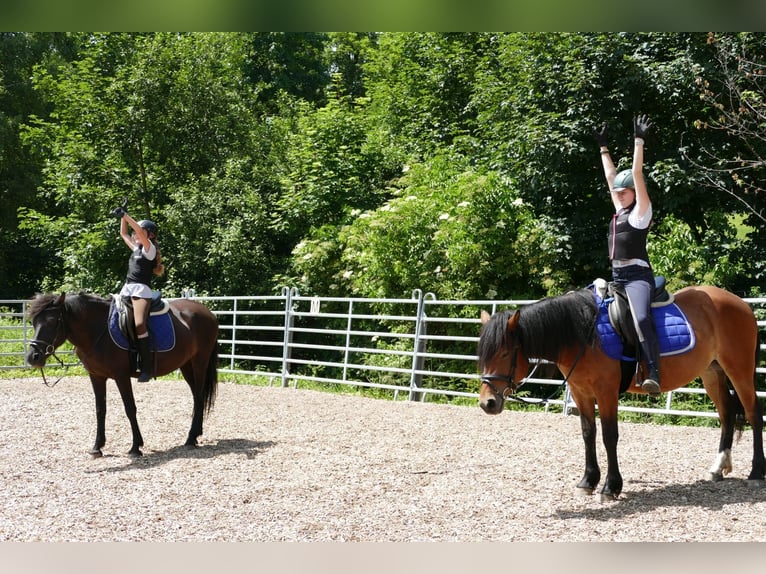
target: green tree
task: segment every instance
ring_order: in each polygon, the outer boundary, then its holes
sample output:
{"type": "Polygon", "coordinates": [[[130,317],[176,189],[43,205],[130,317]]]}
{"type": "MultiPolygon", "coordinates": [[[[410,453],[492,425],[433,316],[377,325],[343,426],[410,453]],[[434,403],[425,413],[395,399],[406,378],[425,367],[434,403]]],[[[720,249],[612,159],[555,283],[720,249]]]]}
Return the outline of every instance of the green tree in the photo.
{"type": "Polygon", "coordinates": [[[217,294],[240,295],[256,293],[268,293],[271,289],[269,279],[275,267],[273,244],[263,239],[269,237],[269,212],[267,203],[251,180],[252,166],[248,160],[232,160],[222,167],[222,174],[216,170],[180,186],[172,192],[172,208],[165,210],[163,218],[171,236],[163,238],[163,247],[168,254],[166,287],[176,294],[185,288],[194,288],[198,294],[217,294]]]}
{"type": "Polygon", "coordinates": [[[23,229],[19,229],[17,208],[27,206],[46,208],[46,200],[37,196],[36,190],[41,180],[41,159],[35,152],[24,147],[20,135],[20,127],[33,116],[47,117],[49,110],[46,100],[35,92],[31,78],[34,65],[55,67],[58,63],[73,58],[78,50],[75,36],[61,33],[20,33],[2,32],[0,36],[0,205],[0,298],[14,298],[31,296],[42,279],[51,269],[41,262],[50,261],[55,250],[51,251],[29,240],[23,229]]]}
{"type": "Polygon", "coordinates": [[[281,182],[282,192],[277,202],[274,227],[296,243],[314,229],[326,225],[336,225],[348,222],[349,212],[374,208],[386,198],[386,183],[400,171],[400,159],[389,144],[386,130],[377,130],[370,123],[366,114],[366,101],[332,97],[324,107],[314,110],[308,103],[300,103],[294,129],[289,136],[289,145],[285,155],[281,182]]]}
{"type": "Polygon", "coordinates": [[[607,272],[605,224],[612,212],[591,131],[609,121],[612,153],[621,169],[630,163],[633,115],[648,112],[656,126],[646,145],[646,167],[656,218],[650,238],[657,266],[676,283],[711,281],[747,294],[763,282],[766,234],[757,214],[763,214],[761,130],[763,38],[758,34],[644,33],[280,33],[0,34],[0,191],[5,206],[0,216],[0,290],[28,293],[41,287],[113,290],[122,282],[125,252],[108,211],[128,196],[131,214],[158,220],[168,271],[163,287],[246,293],[270,291],[284,282],[318,294],[408,295],[414,287],[438,292],[440,297],[537,296],[580,286],[607,272]],[[28,255],[43,263],[35,270],[20,262],[28,255]]]}
{"type": "Polygon", "coordinates": [[[746,237],[732,246],[731,258],[744,270],[738,279],[732,282],[732,287],[743,292],[754,291],[761,292],[766,273],[766,186],[762,183],[766,177],[766,130],[763,125],[766,114],[766,40],[761,33],[709,34],[708,42],[715,50],[714,67],[701,71],[697,79],[701,97],[709,114],[701,115],[695,124],[701,133],[699,146],[685,152],[697,173],[698,186],[712,191],[725,203],[730,203],[744,214],[739,226],[746,237]]]}
{"type": "Polygon", "coordinates": [[[328,88],[330,92],[335,94],[339,97],[361,98],[367,95],[365,67],[377,46],[378,34],[373,32],[336,32],[328,34],[329,43],[325,47],[327,61],[332,80],[328,88]]]}
{"type": "MultiPolygon", "coordinates": [[[[57,206],[58,211],[27,209],[25,229],[34,230],[40,240],[57,246],[64,277],[51,278],[70,288],[112,291],[121,283],[124,269],[124,248],[117,239],[116,221],[107,219],[108,211],[127,196],[130,212],[139,218],[152,218],[160,225],[160,241],[172,260],[173,248],[183,245],[186,228],[173,228],[173,202],[177,190],[191,188],[217,174],[227,174],[226,164],[248,154],[255,116],[251,112],[251,89],[242,81],[245,56],[244,36],[233,34],[89,34],[78,59],[53,70],[37,68],[36,85],[54,107],[50,119],[39,118],[26,128],[26,141],[45,157],[44,182],[38,193],[57,206]]],[[[229,193],[233,186],[229,174],[221,186],[210,185],[209,206],[220,202],[213,192],[229,193]]],[[[211,238],[223,235],[222,230],[208,229],[211,238]]],[[[237,248],[247,252],[252,245],[240,241],[237,248]]],[[[225,228],[228,222],[219,220],[217,224],[225,228]]]]}
{"type": "Polygon", "coordinates": [[[493,35],[480,33],[385,33],[380,35],[377,50],[371,54],[366,67],[368,94],[372,101],[372,112],[376,119],[396,136],[402,149],[420,159],[426,158],[446,147],[460,144],[460,138],[472,132],[477,111],[471,104],[475,76],[479,63],[487,51],[491,49],[493,35]]]}
{"type": "Polygon", "coordinates": [[[549,216],[561,225],[558,233],[575,238],[566,268],[571,270],[574,286],[586,284],[595,276],[608,273],[605,244],[605,223],[612,214],[598,154],[591,135],[593,128],[607,122],[610,128],[610,148],[620,170],[629,167],[632,153],[632,118],[638,113],[648,113],[656,126],[647,143],[645,172],[650,186],[656,222],[659,226],[665,216],[672,213],[689,225],[697,243],[707,234],[725,235],[726,219],[715,214],[731,210],[734,205],[715,194],[701,194],[684,150],[699,147],[699,132],[693,128],[695,120],[705,114],[695,80],[708,69],[712,51],[704,34],[562,34],[537,33],[500,35],[480,70],[472,104],[478,111],[476,136],[476,160],[518,181],[518,189],[537,214],[549,216]]]}
{"type": "MultiPolygon", "coordinates": [[[[325,101],[325,89],[330,80],[330,72],[326,62],[325,48],[328,41],[328,34],[316,32],[256,32],[249,35],[249,45],[245,70],[246,76],[255,88],[260,103],[268,108],[278,99],[278,94],[282,92],[317,105],[322,105],[325,101]]],[[[275,112],[273,107],[268,111],[275,112]]]]}
{"type": "MultiPolygon", "coordinates": [[[[560,238],[552,236],[547,220],[535,218],[511,183],[494,173],[475,172],[459,156],[436,156],[428,163],[412,165],[395,187],[394,197],[376,209],[357,213],[355,220],[340,231],[339,244],[332,240],[333,234],[325,233],[313,240],[303,242],[296,248],[294,264],[306,278],[321,277],[340,290],[370,297],[408,296],[415,286],[434,293],[441,299],[460,298],[477,299],[544,295],[542,284],[554,290],[569,281],[565,273],[560,273],[557,262],[561,253],[560,238]]],[[[306,286],[313,292],[320,286],[310,283],[306,286]]]]}

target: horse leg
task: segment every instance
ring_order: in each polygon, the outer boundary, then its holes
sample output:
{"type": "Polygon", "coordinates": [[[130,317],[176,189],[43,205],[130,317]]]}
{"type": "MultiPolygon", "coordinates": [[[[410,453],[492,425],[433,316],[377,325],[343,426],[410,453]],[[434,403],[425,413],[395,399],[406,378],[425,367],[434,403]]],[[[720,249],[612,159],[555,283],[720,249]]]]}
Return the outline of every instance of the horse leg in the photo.
{"type": "Polygon", "coordinates": [[[102,449],[106,442],[105,431],[106,405],[106,377],[97,377],[91,374],[90,378],[95,398],[96,420],[97,424],[96,437],[94,445],[89,454],[94,458],[103,457],[102,449]]]}
{"type": "Polygon", "coordinates": [[[753,454],[751,470],[750,474],[748,478],[749,483],[755,486],[761,486],[766,476],[766,461],[764,457],[763,442],[763,413],[761,404],[758,398],[755,394],[754,386],[752,384],[748,389],[747,402],[736,388],[737,396],[733,399],[739,407],[743,408],[746,417],[752,428],[753,434],[753,454]]]}
{"type": "Polygon", "coordinates": [[[753,457],[751,471],[748,480],[757,485],[762,484],[766,475],[766,459],[764,458],[763,441],[763,416],[762,407],[760,402],[757,398],[752,409],[752,413],[748,414],[748,419],[751,425],[753,432],[753,457]]]}
{"type": "Polygon", "coordinates": [[[191,364],[195,361],[191,361],[180,367],[180,369],[191,390],[193,397],[193,413],[191,425],[185,446],[190,447],[197,447],[197,438],[203,434],[203,428],[204,406],[202,395],[202,389],[205,373],[205,369],[197,368],[191,364]]]}
{"type": "Polygon", "coordinates": [[[704,388],[716,407],[721,425],[721,435],[717,457],[709,471],[711,480],[716,481],[723,480],[724,476],[732,471],[732,464],[731,451],[735,428],[735,403],[729,391],[724,371],[717,362],[713,362],[704,372],[701,377],[704,388]]]}
{"type": "MultiPolygon", "coordinates": [[[[751,426],[753,433],[753,455],[751,471],[748,480],[755,485],[762,485],[766,476],[766,461],[763,448],[763,413],[760,401],[756,394],[756,389],[754,379],[755,361],[745,364],[728,361],[724,364],[723,357],[719,355],[719,362],[732,384],[737,395],[735,405],[743,409],[747,420],[751,426]]],[[[754,356],[757,356],[757,347],[754,356]]]]}
{"type": "Polygon", "coordinates": [[[596,447],[596,434],[595,401],[592,400],[588,401],[578,398],[572,390],[573,397],[577,406],[580,411],[580,421],[585,450],[585,471],[583,477],[577,486],[578,492],[584,495],[591,495],[598,484],[601,476],[597,460],[596,447]]]}
{"type": "Polygon", "coordinates": [[[136,415],[137,411],[130,378],[120,378],[116,380],[118,389],[121,395],[126,415],[130,423],[132,434],[132,446],[128,454],[135,457],[142,456],[141,448],[144,443],[138,424],[136,415]]]}
{"type": "Polygon", "coordinates": [[[598,402],[602,431],[602,437],[607,457],[607,475],[600,493],[602,502],[616,500],[622,492],[623,482],[619,469],[617,454],[617,447],[619,435],[618,426],[618,396],[615,392],[614,396],[610,395],[601,398],[598,402]]]}

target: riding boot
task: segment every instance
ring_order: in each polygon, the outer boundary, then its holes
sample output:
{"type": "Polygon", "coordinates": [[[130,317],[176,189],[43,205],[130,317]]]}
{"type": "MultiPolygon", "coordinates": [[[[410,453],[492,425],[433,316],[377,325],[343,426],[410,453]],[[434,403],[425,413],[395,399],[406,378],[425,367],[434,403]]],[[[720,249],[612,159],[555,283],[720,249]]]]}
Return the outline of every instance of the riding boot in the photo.
{"type": "Polygon", "coordinates": [[[659,369],[659,349],[656,340],[650,342],[644,342],[645,352],[647,363],[648,376],[643,382],[641,386],[644,391],[652,397],[658,397],[661,393],[659,369]]]}
{"type": "Polygon", "coordinates": [[[148,336],[147,337],[137,339],[137,347],[140,359],[141,370],[136,382],[148,382],[151,378],[151,361],[150,344],[148,336]]]}

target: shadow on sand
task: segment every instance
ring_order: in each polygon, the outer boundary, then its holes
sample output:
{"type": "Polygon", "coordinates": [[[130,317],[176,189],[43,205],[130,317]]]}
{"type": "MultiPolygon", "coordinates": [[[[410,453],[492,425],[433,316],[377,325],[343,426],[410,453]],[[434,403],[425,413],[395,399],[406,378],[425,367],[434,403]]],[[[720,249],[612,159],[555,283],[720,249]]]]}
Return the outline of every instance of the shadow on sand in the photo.
{"type": "Polygon", "coordinates": [[[149,450],[144,452],[143,456],[135,457],[112,455],[105,455],[102,459],[113,459],[120,464],[88,471],[92,473],[109,472],[117,472],[139,468],[153,468],[178,459],[208,459],[233,454],[241,454],[249,459],[253,459],[261,452],[277,444],[272,441],[256,441],[245,439],[225,439],[213,443],[192,447],[182,445],[162,451],[149,450]]]}
{"type": "MultiPolygon", "coordinates": [[[[623,518],[628,515],[646,512],[665,507],[696,507],[718,512],[729,505],[733,504],[766,502],[766,484],[754,485],[743,479],[727,478],[718,482],[702,480],[689,484],[666,485],[651,489],[632,492],[628,489],[630,484],[640,484],[639,480],[631,482],[617,501],[604,503],[596,508],[592,507],[579,509],[557,510],[553,516],[562,520],[587,518],[587,519],[608,521],[617,518],[623,518]]],[[[599,496],[597,490],[594,496],[599,496]]]]}

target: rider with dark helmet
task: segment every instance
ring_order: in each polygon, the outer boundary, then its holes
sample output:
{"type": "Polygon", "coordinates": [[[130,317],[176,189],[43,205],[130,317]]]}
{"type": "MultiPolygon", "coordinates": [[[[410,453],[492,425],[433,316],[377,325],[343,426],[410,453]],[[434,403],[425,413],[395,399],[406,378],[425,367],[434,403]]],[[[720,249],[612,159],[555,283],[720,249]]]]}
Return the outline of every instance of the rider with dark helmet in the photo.
{"type": "Polygon", "coordinates": [[[607,125],[603,125],[600,131],[595,131],[594,135],[600,148],[603,169],[616,212],[609,226],[608,237],[609,256],[614,281],[623,284],[628,298],[642,352],[646,360],[648,374],[640,387],[651,396],[657,396],[661,393],[659,366],[659,346],[651,310],[651,297],[655,283],[647,251],[647,237],[652,218],[652,207],[643,175],[644,147],[644,138],[652,124],[645,114],[634,119],[634,148],[632,169],[617,172],[607,146],[607,125]]]}
{"type": "Polygon", "coordinates": [[[124,205],[113,210],[113,215],[120,218],[120,235],[132,252],[129,260],[126,281],[121,290],[120,296],[132,298],[138,351],[141,361],[141,370],[137,382],[146,382],[150,380],[151,374],[149,336],[147,326],[150,305],[152,296],[151,283],[153,275],[162,275],[164,268],[156,241],[158,230],[156,224],[149,220],[135,221],[127,212],[124,205]],[[129,226],[134,233],[129,233],[129,226]]]}

